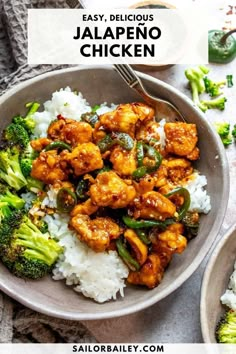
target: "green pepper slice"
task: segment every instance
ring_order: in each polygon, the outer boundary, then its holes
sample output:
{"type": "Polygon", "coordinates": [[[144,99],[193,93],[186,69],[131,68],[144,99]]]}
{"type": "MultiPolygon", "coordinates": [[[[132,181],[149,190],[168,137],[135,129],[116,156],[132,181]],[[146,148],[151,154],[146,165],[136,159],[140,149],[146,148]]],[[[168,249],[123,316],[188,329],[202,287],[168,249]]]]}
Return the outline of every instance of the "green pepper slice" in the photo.
{"type": "Polygon", "coordinates": [[[138,141],[136,146],[137,152],[137,157],[138,167],[141,167],[143,164],[144,154],[143,143],[139,141],[138,141]]]}
{"type": "Polygon", "coordinates": [[[144,230],[140,229],[136,229],[135,231],[138,236],[143,243],[147,245],[149,245],[151,242],[146,234],[146,232],[144,230]]]}
{"type": "Polygon", "coordinates": [[[113,146],[113,140],[109,134],[107,135],[102,139],[98,142],[98,146],[101,152],[102,153],[103,153],[108,150],[113,146]]]}
{"type": "Polygon", "coordinates": [[[56,141],[54,142],[53,142],[47,145],[44,150],[45,151],[53,150],[58,149],[63,150],[67,150],[71,152],[72,151],[71,146],[61,141],[56,141]]]}
{"type": "Polygon", "coordinates": [[[95,126],[95,125],[99,120],[99,118],[96,112],[92,110],[92,112],[88,112],[83,114],[82,113],[81,120],[88,123],[93,127],[95,126]]]}
{"type": "Polygon", "coordinates": [[[234,30],[230,31],[227,33],[221,30],[212,30],[208,32],[208,40],[209,60],[210,62],[219,63],[228,63],[232,61],[236,56],[236,39],[230,34],[233,34],[236,30],[235,28],[234,30]]]}
{"type": "Polygon", "coordinates": [[[113,133],[107,135],[102,139],[98,142],[98,146],[101,152],[103,153],[108,150],[114,145],[119,145],[123,147],[123,148],[127,150],[131,150],[132,149],[134,145],[134,141],[133,140],[128,134],[124,133],[113,133]]]}
{"type": "Polygon", "coordinates": [[[81,201],[86,201],[84,200],[88,199],[88,195],[86,194],[88,190],[88,180],[81,179],[78,183],[76,190],[76,194],[77,198],[81,201]]]}
{"type": "Polygon", "coordinates": [[[138,165],[139,167],[132,173],[133,178],[138,179],[142,178],[145,174],[155,172],[160,166],[162,161],[162,157],[161,155],[154,147],[147,144],[142,144],[144,143],[140,142],[136,145],[138,145],[137,155],[138,165]],[[155,161],[153,166],[144,166],[143,163],[144,153],[145,151],[145,155],[155,161]]]}
{"type": "Polygon", "coordinates": [[[57,196],[57,209],[61,212],[69,212],[74,208],[77,203],[77,198],[75,193],[73,192],[68,188],[61,188],[58,193],[57,196]]]}
{"type": "Polygon", "coordinates": [[[130,254],[125,246],[122,242],[121,239],[118,239],[116,242],[117,250],[119,255],[125,262],[129,267],[131,270],[135,270],[134,269],[138,271],[140,269],[140,265],[139,264],[130,254]]]}
{"type": "Polygon", "coordinates": [[[169,197],[177,194],[183,196],[184,198],[184,202],[179,211],[178,212],[178,221],[182,220],[186,214],[190,206],[191,200],[190,194],[188,190],[186,188],[180,187],[173,190],[167,194],[166,193],[165,197],[169,198],[169,197]]]}
{"type": "Polygon", "coordinates": [[[137,220],[132,218],[128,216],[123,216],[123,221],[129,228],[136,229],[148,228],[155,227],[159,227],[163,229],[166,229],[168,225],[170,225],[174,223],[175,221],[172,219],[168,219],[164,221],[150,220],[137,220]]]}
{"type": "Polygon", "coordinates": [[[122,133],[114,133],[116,132],[112,133],[113,144],[115,145],[117,144],[124,148],[124,149],[128,150],[132,150],[133,146],[134,148],[134,143],[133,139],[128,135],[130,134],[122,133]]]}
{"type": "Polygon", "coordinates": [[[136,179],[139,179],[143,177],[147,172],[147,168],[146,166],[142,166],[138,168],[132,173],[132,177],[136,179]]]}

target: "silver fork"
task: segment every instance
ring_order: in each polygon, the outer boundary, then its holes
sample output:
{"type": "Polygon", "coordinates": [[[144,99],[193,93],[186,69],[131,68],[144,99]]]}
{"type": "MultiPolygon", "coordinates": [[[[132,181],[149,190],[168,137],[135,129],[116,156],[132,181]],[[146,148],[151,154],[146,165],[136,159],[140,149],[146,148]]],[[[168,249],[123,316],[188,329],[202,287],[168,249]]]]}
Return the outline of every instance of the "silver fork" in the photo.
{"type": "MultiPolygon", "coordinates": [[[[171,122],[181,121],[186,122],[183,116],[177,108],[172,104],[168,101],[155,97],[147,92],[143,85],[141,81],[129,64],[113,64],[113,66],[130,88],[134,89],[144,100],[146,102],[150,105],[155,109],[155,115],[157,120],[166,119],[166,121],[171,122]]],[[[81,4],[79,0],[66,0],[67,5],[72,8],[84,8],[82,4],[81,4]]]]}
{"type": "Polygon", "coordinates": [[[155,97],[146,91],[141,81],[135,72],[129,64],[114,64],[113,66],[130,88],[134,89],[144,100],[146,102],[154,108],[155,110],[157,120],[160,120],[164,118],[169,122],[181,121],[185,122],[183,115],[179,111],[173,104],[166,100],[155,97]]]}

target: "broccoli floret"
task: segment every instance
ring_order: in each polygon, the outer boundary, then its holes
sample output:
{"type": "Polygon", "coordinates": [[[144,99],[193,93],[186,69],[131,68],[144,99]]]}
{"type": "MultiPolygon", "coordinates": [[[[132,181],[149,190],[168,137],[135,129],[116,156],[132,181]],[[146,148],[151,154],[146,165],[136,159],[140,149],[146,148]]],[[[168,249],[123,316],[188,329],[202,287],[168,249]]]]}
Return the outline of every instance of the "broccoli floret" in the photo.
{"type": "Polygon", "coordinates": [[[20,164],[21,170],[24,176],[26,177],[30,176],[32,168],[32,160],[28,158],[23,158],[25,159],[20,159],[20,164]]]}
{"type": "Polygon", "coordinates": [[[13,118],[13,123],[18,124],[16,125],[21,125],[27,132],[31,134],[34,128],[35,128],[35,124],[36,124],[33,118],[31,117],[26,118],[19,116],[17,116],[13,118]]]}
{"type": "Polygon", "coordinates": [[[32,116],[33,116],[34,113],[37,112],[40,106],[40,104],[36,102],[31,102],[27,104],[26,103],[26,107],[30,109],[25,117],[19,116],[14,117],[13,119],[13,123],[18,124],[25,128],[30,134],[33,132],[33,128],[34,129],[36,124],[35,121],[32,116]]]}
{"type": "Polygon", "coordinates": [[[225,106],[225,102],[227,101],[225,97],[220,97],[213,100],[200,100],[199,96],[201,93],[208,92],[213,96],[218,92],[217,85],[222,85],[223,81],[220,83],[214,83],[204,76],[209,72],[209,69],[204,66],[199,66],[199,67],[187,69],[185,72],[185,76],[189,81],[191,87],[192,95],[193,102],[204,112],[208,111],[206,110],[215,108],[220,110],[224,110],[225,106]]]}
{"type": "Polygon", "coordinates": [[[25,205],[25,201],[16,195],[11,192],[8,187],[0,183],[0,203],[7,203],[7,205],[16,209],[22,209],[24,206],[25,205]]]}
{"type": "Polygon", "coordinates": [[[201,110],[205,112],[207,108],[201,101],[200,103],[199,94],[205,92],[205,87],[204,78],[207,73],[208,75],[209,70],[208,68],[202,65],[201,66],[194,68],[190,68],[186,70],[185,71],[185,75],[186,77],[189,81],[192,93],[192,97],[193,101],[201,110]]]}
{"type": "Polygon", "coordinates": [[[8,203],[6,202],[0,202],[0,222],[5,218],[9,216],[11,214],[11,210],[8,203]]]}
{"type": "Polygon", "coordinates": [[[38,152],[36,151],[32,148],[30,142],[23,150],[21,153],[20,158],[20,164],[23,175],[26,177],[30,176],[30,172],[31,174],[33,160],[35,160],[38,156],[38,152]]]}
{"type": "Polygon", "coordinates": [[[222,343],[236,343],[236,312],[230,310],[225,313],[225,314],[218,324],[216,330],[216,336],[217,342],[222,343]]]}
{"type": "Polygon", "coordinates": [[[44,184],[42,181],[35,179],[30,176],[26,178],[27,182],[27,186],[26,187],[29,191],[36,192],[39,190],[43,190],[44,184]]]}
{"type": "Polygon", "coordinates": [[[220,82],[215,82],[207,77],[204,77],[204,81],[205,87],[206,92],[212,97],[215,97],[220,95],[224,92],[221,91],[221,87],[225,85],[226,84],[226,80],[224,80],[220,82]]]}
{"type": "Polygon", "coordinates": [[[236,124],[235,124],[231,133],[235,141],[236,141],[236,124]]]}
{"type": "Polygon", "coordinates": [[[201,104],[208,109],[215,109],[224,110],[225,108],[225,102],[228,100],[224,97],[220,97],[212,100],[201,100],[201,104]]]}
{"type": "Polygon", "coordinates": [[[5,182],[11,187],[18,191],[19,190],[23,187],[27,185],[27,182],[24,176],[21,171],[19,158],[20,150],[17,146],[7,145],[2,145],[0,148],[0,179],[5,182]]]}
{"type": "Polygon", "coordinates": [[[0,228],[0,252],[2,261],[10,270],[14,274],[19,277],[36,279],[40,278],[49,273],[53,265],[62,251],[62,248],[55,240],[51,239],[49,233],[43,234],[22,211],[15,211],[17,210],[11,212],[11,214],[3,219],[0,228]]]}
{"type": "Polygon", "coordinates": [[[33,223],[38,227],[40,231],[44,234],[48,232],[48,224],[42,219],[35,217],[34,218],[33,223]]]}
{"type": "Polygon", "coordinates": [[[214,124],[216,128],[217,132],[221,138],[222,141],[225,146],[227,146],[231,144],[232,142],[232,138],[230,132],[230,124],[225,122],[216,122],[218,123],[214,123],[214,124]]]}
{"type": "Polygon", "coordinates": [[[21,153],[20,158],[20,164],[21,170],[23,174],[27,181],[27,183],[26,188],[31,191],[34,191],[35,189],[40,190],[44,189],[43,188],[43,183],[40,181],[35,179],[30,176],[32,168],[33,161],[38,157],[38,152],[33,149],[29,143],[26,147],[21,153]]]}
{"type": "Polygon", "coordinates": [[[19,144],[21,148],[25,148],[29,143],[30,141],[28,133],[24,127],[19,124],[10,123],[12,124],[8,125],[4,132],[4,138],[11,143],[18,144],[19,144]]]}

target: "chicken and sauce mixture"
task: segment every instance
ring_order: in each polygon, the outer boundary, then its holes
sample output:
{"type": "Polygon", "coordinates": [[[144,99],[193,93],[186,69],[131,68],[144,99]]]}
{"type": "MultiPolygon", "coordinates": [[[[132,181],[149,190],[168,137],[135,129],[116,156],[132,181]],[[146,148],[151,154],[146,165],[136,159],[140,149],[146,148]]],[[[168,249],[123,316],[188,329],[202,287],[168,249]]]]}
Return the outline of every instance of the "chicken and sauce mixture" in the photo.
{"type": "Polygon", "coordinates": [[[48,127],[47,138],[41,138],[31,142],[32,147],[39,152],[38,158],[34,161],[31,176],[57,189],[57,207],[59,211],[70,213],[70,228],[74,230],[78,238],[96,252],[116,250],[130,270],[127,281],[131,284],[140,284],[152,289],[159,284],[174,254],[180,254],[185,250],[188,241],[197,229],[199,218],[198,213],[189,213],[190,195],[184,186],[193,173],[192,161],[199,159],[198,139],[196,125],[179,122],[164,124],[165,146],[160,143],[160,125],[155,120],[154,109],[142,103],[120,104],[115,110],[98,116],[95,112],[84,114],[80,122],[60,116],[48,127]]]}

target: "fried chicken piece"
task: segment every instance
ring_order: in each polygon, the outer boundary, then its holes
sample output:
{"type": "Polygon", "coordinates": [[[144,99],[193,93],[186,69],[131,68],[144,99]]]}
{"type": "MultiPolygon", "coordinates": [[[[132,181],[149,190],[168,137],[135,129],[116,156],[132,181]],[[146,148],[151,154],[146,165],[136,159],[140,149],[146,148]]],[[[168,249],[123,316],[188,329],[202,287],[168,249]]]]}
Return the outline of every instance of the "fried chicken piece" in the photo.
{"type": "Polygon", "coordinates": [[[82,143],[87,143],[92,141],[92,137],[93,129],[88,123],[84,122],[78,122],[72,119],[59,119],[56,121],[51,123],[48,129],[48,136],[54,140],[58,140],[63,141],[73,146],[74,147],[82,143]]]}
{"type": "Polygon", "coordinates": [[[161,187],[167,183],[167,178],[168,174],[166,166],[162,164],[157,171],[152,174],[152,176],[154,180],[154,184],[156,188],[160,188],[161,187]]]}
{"type": "Polygon", "coordinates": [[[95,128],[96,131],[102,129],[106,131],[113,132],[111,131],[118,132],[123,132],[128,134],[132,137],[136,136],[135,135],[135,125],[138,120],[151,119],[154,117],[154,110],[150,107],[143,103],[136,102],[138,103],[132,103],[122,104],[117,107],[114,111],[108,112],[100,116],[99,121],[96,125],[95,128]]]}
{"type": "Polygon", "coordinates": [[[92,201],[95,205],[104,207],[108,206],[114,209],[121,208],[125,207],[132,202],[136,195],[135,188],[131,185],[126,184],[113,170],[108,172],[100,173],[97,177],[94,184],[90,188],[90,196],[92,201]]]}
{"type": "Polygon", "coordinates": [[[117,173],[121,175],[126,176],[132,175],[132,173],[136,170],[137,166],[136,150],[135,146],[132,150],[129,151],[125,149],[120,146],[116,146],[112,151],[110,156],[110,160],[113,164],[113,168],[117,173]]]}
{"type": "Polygon", "coordinates": [[[162,267],[165,269],[170,262],[172,258],[174,253],[182,253],[186,247],[187,243],[186,238],[182,234],[184,231],[184,225],[180,223],[176,223],[169,226],[165,232],[159,233],[155,229],[151,234],[150,238],[152,241],[152,251],[160,257],[162,267]]]}
{"type": "Polygon", "coordinates": [[[164,232],[158,233],[157,233],[155,238],[153,239],[152,237],[153,246],[153,250],[154,250],[160,255],[163,251],[170,252],[173,254],[176,253],[182,253],[185,249],[187,245],[187,240],[182,234],[184,230],[184,226],[180,223],[175,223],[177,224],[170,225],[164,232]]]}
{"type": "Polygon", "coordinates": [[[97,169],[99,169],[103,167],[103,162],[101,154],[99,148],[94,144],[90,142],[86,143],[80,144],[75,148],[74,148],[72,152],[64,152],[62,156],[63,156],[63,162],[67,163],[70,167],[71,166],[76,176],[79,176],[97,169]]]}
{"type": "Polygon", "coordinates": [[[33,140],[30,142],[31,146],[35,151],[40,152],[48,145],[52,142],[52,140],[44,137],[45,138],[41,138],[33,140]]]}
{"type": "Polygon", "coordinates": [[[133,183],[138,195],[144,194],[153,190],[155,185],[155,180],[152,175],[147,174],[139,180],[139,182],[134,181],[133,183]]]}
{"type": "Polygon", "coordinates": [[[159,124],[153,120],[144,120],[146,121],[137,123],[135,136],[137,140],[142,140],[148,142],[150,141],[150,139],[160,140],[160,136],[158,132],[159,124]]]}
{"type": "Polygon", "coordinates": [[[151,253],[148,257],[146,261],[139,271],[134,271],[136,272],[131,271],[127,279],[128,283],[136,285],[144,285],[151,289],[155,287],[160,283],[162,279],[164,274],[164,270],[161,264],[161,262],[160,258],[157,254],[151,253]]]}
{"type": "Polygon", "coordinates": [[[197,133],[197,129],[195,124],[190,124],[179,122],[174,123],[165,123],[164,129],[166,136],[166,145],[165,149],[167,153],[173,154],[181,156],[185,156],[189,159],[195,160],[199,158],[199,150],[195,150],[198,139],[197,133]]]}
{"type": "Polygon", "coordinates": [[[154,219],[159,220],[166,220],[164,219],[169,218],[173,217],[176,212],[176,208],[174,204],[168,199],[164,196],[158,192],[154,191],[152,191],[144,194],[140,196],[134,200],[134,218],[154,219]]]}
{"type": "Polygon", "coordinates": [[[97,211],[98,210],[98,206],[94,205],[91,200],[90,198],[84,202],[75,206],[73,210],[72,210],[70,215],[73,217],[74,216],[78,214],[87,215],[91,215],[97,211]]]}
{"type": "Polygon", "coordinates": [[[74,186],[71,182],[67,181],[63,181],[57,180],[57,182],[56,180],[54,184],[53,182],[53,188],[54,190],[58,190],[62,188],[67,188],[71,190],[73,193],[75,190],[74,186]]]}
{"type": "Polygon", "coordinates": [[[171,182],[175,183],[180,181],[189,176],[193,173],[193,169],[191,165],[191,162],[186,159],[182,158],[169,158],[171,159],[164,160],[163,163],[164,164],[167,170],[168,178],[171,182]]]}
{"type": "Polygon", "coordinates": [[[56,150],[51,150],[46,152],[41,152],[38,158],[37,159],[33,161],[33,164],[31,174],[32,177],[37,179],[47,184],[52,184],[56,182],[54,181],[62,181],[67,180],[67,171],[61,168],[61,159],[60,155],[58,155],[56,150]]]}
{"type": "Polygon", "coordinates": [[[77,214],[71,218],[70,222],[70,226],[76,230],[78,238],[83,242],[84,242],[92,249],[96,252],[102,252],[106,250],[110,245],[110,241],[119,237],[122,231],[116,223],[111,219],[107,217],[98,217],[92,221],[88,215],[83,215],[77,214]]]}

